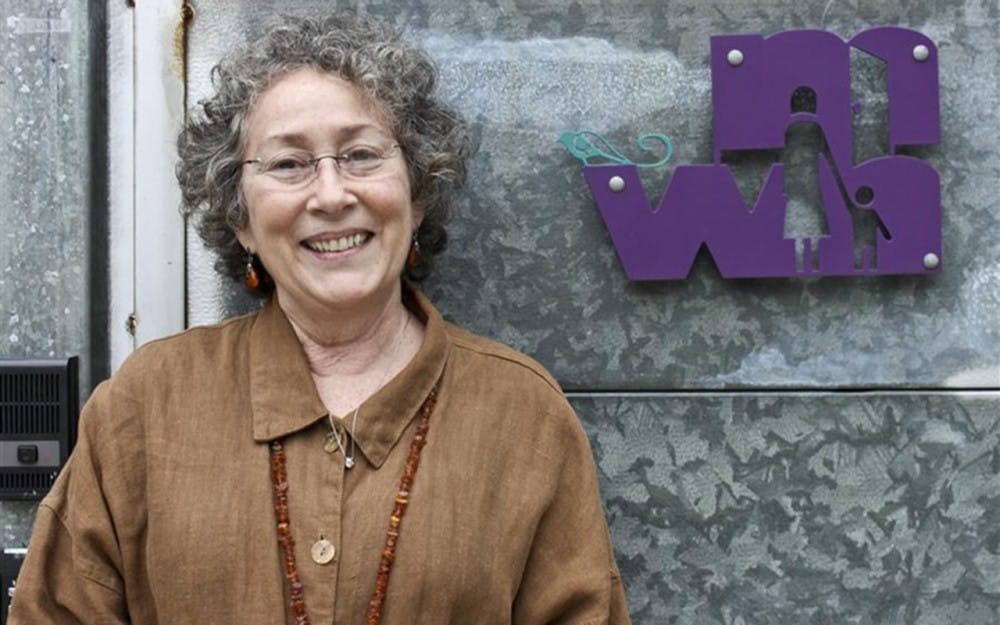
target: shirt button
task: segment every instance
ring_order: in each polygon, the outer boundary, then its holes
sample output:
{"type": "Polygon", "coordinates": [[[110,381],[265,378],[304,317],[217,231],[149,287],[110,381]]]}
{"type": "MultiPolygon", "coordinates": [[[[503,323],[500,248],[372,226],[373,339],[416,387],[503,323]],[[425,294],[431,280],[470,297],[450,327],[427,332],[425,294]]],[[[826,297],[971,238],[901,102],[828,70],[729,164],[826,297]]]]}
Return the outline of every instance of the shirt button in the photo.
{"type": "Polygon", "coordinates": [[[330,541],[325,538],[321,538],[313,544],[311,551],[311,556],[315,563],[322,565],[329,563],[333,560],[336,552],[335,546],[330,541]]]}
{"type": "Polygon", "coordinates": [[[334,438],[331,433],[326,436],[324,443],[324,452],[331,454],[337,451],[338,447],[334,438]]]}

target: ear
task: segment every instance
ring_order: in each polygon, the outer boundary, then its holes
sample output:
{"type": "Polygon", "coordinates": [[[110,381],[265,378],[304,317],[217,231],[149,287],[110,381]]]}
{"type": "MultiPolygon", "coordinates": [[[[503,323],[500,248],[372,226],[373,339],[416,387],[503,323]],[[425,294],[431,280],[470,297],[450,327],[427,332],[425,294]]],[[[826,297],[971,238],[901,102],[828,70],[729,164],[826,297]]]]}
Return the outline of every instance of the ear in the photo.
{"type": "Polygon", "coordinates": [[[237,231],[236,236],[241,246],[250,253],[254,253],[257,247],[253,236],[249,228],[247,227],[237,231]]]}
{"type": "Polygon", "coordinates": [[[425,214],[424,207],[422,203],[412,203],[412,213],[413,229],[414,231],[418,230],[424,218],[425,214]]]}

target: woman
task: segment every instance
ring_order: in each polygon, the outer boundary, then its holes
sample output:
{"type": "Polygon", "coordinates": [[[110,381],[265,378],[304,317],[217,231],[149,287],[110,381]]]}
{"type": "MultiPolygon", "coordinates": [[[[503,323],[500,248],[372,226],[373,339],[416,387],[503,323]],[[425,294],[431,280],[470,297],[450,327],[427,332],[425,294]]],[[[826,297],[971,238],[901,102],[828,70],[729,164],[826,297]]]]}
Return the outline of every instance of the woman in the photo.
{"type": "Polygon", "coordinates": [[[529,358],[445,323],[433,306],[402,277],[421,278],[444,245],[444,210],[464,178],[468,139],[463,121],[431,97],[436,75],[426,55],[403,44],[396,33],[365,20],[285,20],[214,70],[215,95],[201,104],[181,136],[179,175],[187,209],[200,215],[201,237],[219,254],[219,268],[268,298],[260,312],[147,344],[93,394],[81,418],[79,442],[56,486],[42,503],[19,582],[10,623],[240,624],[313,623],[476,624],[629,623],[623,592],[613,559],[588,444],[575,415],[550,376],[529,358]]]}

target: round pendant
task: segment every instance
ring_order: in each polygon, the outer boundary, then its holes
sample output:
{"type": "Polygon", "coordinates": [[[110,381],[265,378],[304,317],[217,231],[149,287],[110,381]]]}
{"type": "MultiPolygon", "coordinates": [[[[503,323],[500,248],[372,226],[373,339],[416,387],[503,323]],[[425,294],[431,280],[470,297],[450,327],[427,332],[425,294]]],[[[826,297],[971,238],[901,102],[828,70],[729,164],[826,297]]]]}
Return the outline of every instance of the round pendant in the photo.
{"type": "Polygon", "coordinates": [[[321,538],[315,542],[311,549],[311,555],[313,560],[318,564],[326,564],[333,560],[336,550],[333,544],[325,538],[321,538]]]}
{"type": "Polygon", "coordinates": [[[346,469],[350,469],[354,467],[355,466],[355,462],[353,458],[354,457],[345,457],[344,465],[346,469]]]}

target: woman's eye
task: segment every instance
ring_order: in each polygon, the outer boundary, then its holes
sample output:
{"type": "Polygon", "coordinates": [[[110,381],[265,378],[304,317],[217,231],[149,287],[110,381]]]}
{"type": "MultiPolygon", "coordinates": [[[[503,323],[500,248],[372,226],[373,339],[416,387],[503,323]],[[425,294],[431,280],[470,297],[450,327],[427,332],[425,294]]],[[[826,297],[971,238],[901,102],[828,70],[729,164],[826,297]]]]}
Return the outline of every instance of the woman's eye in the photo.
{"type": "Polygon", "coordinates": [[[308,162],[307,160],[295,157],[282,157],[274,159],[270,162],[267,168],[268,171],[278,171],[293,172],[308,167],[308,162]]]}
{"type": "Polygon", "coordinates": [[[357,147],[349,150],[342,155],[343,159],[343,162],[355,162],[359,163],[369,161],[378,160],[382,157],[374,148],[364,147],[357,147]]]}

